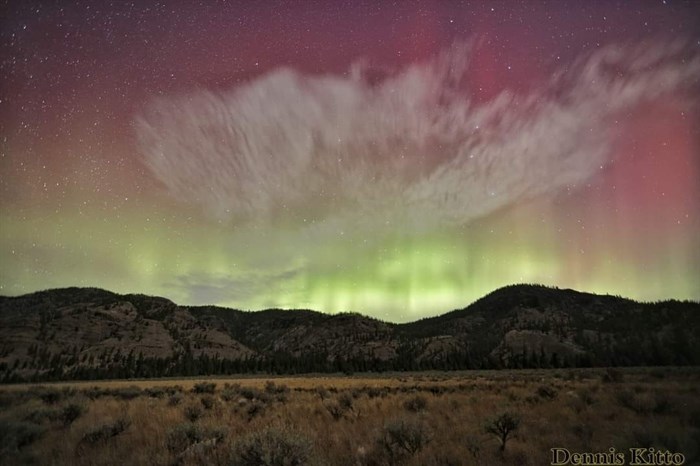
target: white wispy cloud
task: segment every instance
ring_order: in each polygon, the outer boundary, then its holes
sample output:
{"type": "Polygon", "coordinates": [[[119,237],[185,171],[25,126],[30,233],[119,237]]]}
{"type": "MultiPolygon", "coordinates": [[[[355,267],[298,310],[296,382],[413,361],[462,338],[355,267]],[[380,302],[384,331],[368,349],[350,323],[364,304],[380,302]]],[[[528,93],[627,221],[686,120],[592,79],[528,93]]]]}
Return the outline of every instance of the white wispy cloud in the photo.
{"type": "Polygon", "coordinates": [[[644,101],[697,84],[700,73],[700,56],[681,41],[660,41],[634,46],[610,45],[579,59],[527,96],[504,91],[492,101],[476,105],[463,85],[470,70],[470,45],[456,45],[429,62],[415,64],[370,84],[362,65],[354,66],[348,76],[309,76],[291,69],[278,69],[227,92],[198,91],[191,94],[155,99],[135,121],[145,164],[175,198],[199,205],[216,217],[236,221],[273,217],[282,212],[300,221],[310,213],[319,221],[309,230],[322,236],[324,229],[337,230],[351,224],[373,230],[398,223],[415,230],[466,223],[523,199],[558,191],[561,187],[586,181],[612,158],[610,123],[616,115],[644,101]]]}

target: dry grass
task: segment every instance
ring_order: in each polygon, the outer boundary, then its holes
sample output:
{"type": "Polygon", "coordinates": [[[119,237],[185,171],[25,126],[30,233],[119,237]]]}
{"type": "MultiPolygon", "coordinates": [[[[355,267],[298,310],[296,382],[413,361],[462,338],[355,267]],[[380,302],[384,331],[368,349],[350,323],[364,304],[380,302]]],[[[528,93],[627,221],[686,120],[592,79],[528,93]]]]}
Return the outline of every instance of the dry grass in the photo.
{"type": "Polygon", "coordinates": [[[168,465],[173,464],[261,464],[256,455],[259,450],[274,460],[274,453],[288,459],[297,456],[300,464],[363,465],[386,464],[443,465],[549,465],[549,448],[562,446],[574,451],[607,451],[610,447],[651,446],[683,452],[689,464],[698,460],[696,445],[700,444],[700,398],[698,394],[698,369],[625,370],[612,382],[604,370],[578,370],[429,373],[357,377],[323,377],[207,379],[96,382],[0,386],[1,464],[105,465],[120,464],[168,465]],[[515,413],[522,420],[501,454],[499,439],[485,431],[485,424],[505,411],[515,413]],[[196,393],[195,385],[203,382],[216,383],[214,393],[196,393]],[[189,417],[187,413],[193,410],[200,414],[189,417]]]}

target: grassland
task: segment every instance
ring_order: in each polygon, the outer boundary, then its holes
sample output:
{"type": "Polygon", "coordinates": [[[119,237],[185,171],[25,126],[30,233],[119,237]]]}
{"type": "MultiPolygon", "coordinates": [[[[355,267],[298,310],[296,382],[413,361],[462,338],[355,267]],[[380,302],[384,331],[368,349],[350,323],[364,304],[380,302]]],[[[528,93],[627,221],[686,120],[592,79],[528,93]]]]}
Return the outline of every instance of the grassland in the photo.
{"type": "Polygon", "coordinates": [[[660,368],[656,369],[596,370],[589,369],[400,374],[348,377],[242,378],[90,382],[37,385],[11,385],[0,387],[0,462],[6,464],[79,465],[258,465],[326,464],[331,465],[550,465],[552,447],[563,447],[576,452],[607,452],[612,447],[625,453],[629,447],[649,447],[683,453],[687,465],[700,461],[700,369],[660,368]],[[503,427],[509,433],[502,443],[503,427]]]}

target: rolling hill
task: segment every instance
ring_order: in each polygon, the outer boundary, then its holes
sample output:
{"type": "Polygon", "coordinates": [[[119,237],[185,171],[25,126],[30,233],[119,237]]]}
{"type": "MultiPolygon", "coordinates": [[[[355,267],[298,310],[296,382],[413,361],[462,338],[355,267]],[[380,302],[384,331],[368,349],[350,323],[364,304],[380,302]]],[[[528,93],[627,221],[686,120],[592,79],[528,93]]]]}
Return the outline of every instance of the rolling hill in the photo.
{"type": "Polygon", "coordinates": [[[600,295],[534,285],[513,285],[496,290],[463,309],[409,323],[393,324],[357,314],[330,315],[309,310],[268,310],[249,312],[212,306],[180,306],[164,298],[133,294],[121,295],[95,288],[67,288],[43,291],[16,297],[0,297],[0,379],[4,381],[116,378],[267,372],[282,373],[375,371],[396,370],[656,365],[695,365],[700,363],[700,302],[676,301],[641,303],[619,297],[600,295]]]}

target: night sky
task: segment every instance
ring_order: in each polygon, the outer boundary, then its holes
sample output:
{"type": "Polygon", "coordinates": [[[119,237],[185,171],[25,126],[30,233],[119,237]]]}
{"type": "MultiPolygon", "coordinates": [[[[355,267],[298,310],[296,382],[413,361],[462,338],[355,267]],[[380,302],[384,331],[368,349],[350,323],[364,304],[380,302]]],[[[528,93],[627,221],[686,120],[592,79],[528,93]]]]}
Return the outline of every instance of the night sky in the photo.
{"type": "Polygon", "coordinates": [[[407,321],[461,307],[500,286],[513,283],[535,283],[648,300],[667,298],[700,299],[700,3],[671,1],[433,2],[326,1],[274,2],[172,2],[136,1],[38,2],[16,0],[0,5],[0,294],[11,295],[64,286],[87,286],[164,296],[182,304],[219,304],[243,309],[310,308],[326,312],[355,311],[392,321],[407,321]]]}

